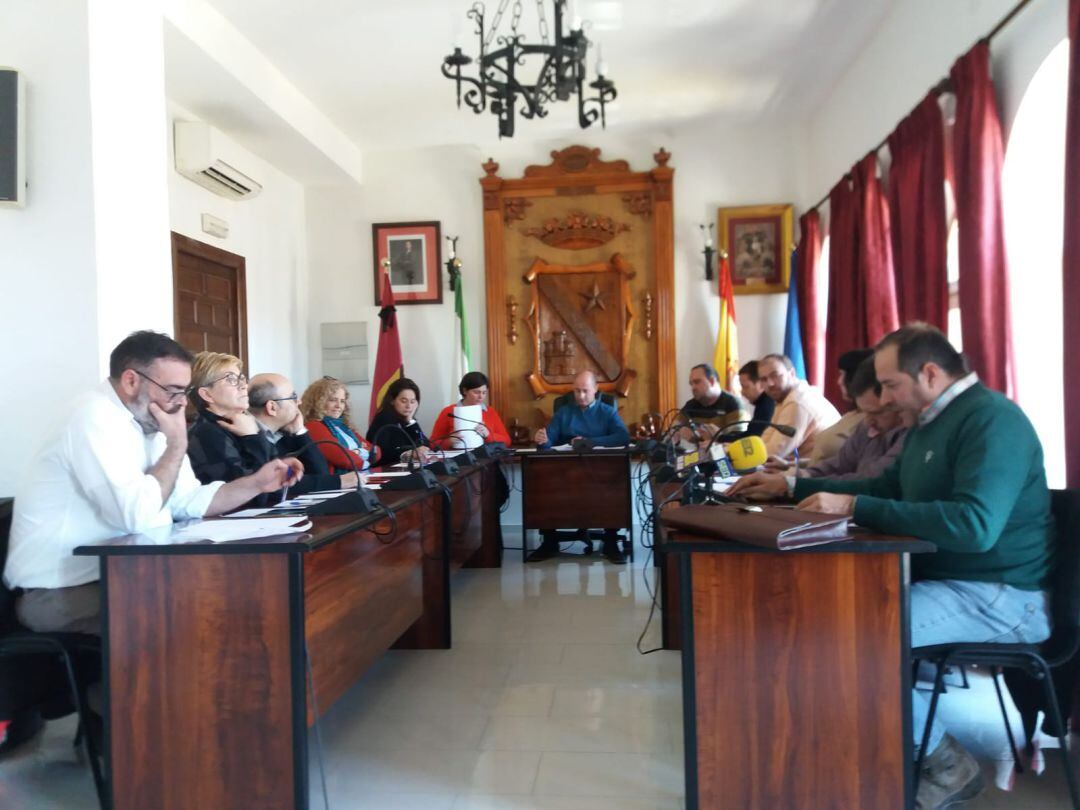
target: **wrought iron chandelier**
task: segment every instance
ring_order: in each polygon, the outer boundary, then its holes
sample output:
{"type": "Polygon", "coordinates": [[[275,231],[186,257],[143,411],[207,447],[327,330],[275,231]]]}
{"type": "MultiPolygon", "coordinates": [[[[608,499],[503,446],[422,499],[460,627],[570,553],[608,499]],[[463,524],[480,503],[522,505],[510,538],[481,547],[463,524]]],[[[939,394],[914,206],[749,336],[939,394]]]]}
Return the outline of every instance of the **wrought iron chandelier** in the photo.
{"type": "Polygon", "coordinates": [[[576,94],[579,126],[586,128],[599,119],[602,127],[606,127],[605,106],[617,97],[614,83],[605,77],[605,64],[598,59],[596,67],[597,78],[586,84],[586,57],[590,43],[583,31],[581,21],[575,18],[564,28],[567,0],[552,0],[554,11],[554,42],[549,41],[549,30],[543,0],[536,0],[541,44],[527,44],[518,29],[522,11],[522,0],[513,0],[509,34],[496,34],[511,0],[500,0],[489,28],[485,28],[485,5],[476,1],[465,15],[475,22],[479,41],[478,78],[462,75],[462,69],[474,61],[458,47],[442,63],[442,75],[455,81],[458,107],[464,102],[477,114],[489,109],[498,119],[500,137],[513,137],[515,130],[515,109],[526,119],[541,118],[548,114],[547,105],[555,101],[566,101],[576,94]],[[521,74],[528,68],[528,63],[540,63],[539,71],[531,85],[521,74]],[[586,98],[587,87],[597,92],[595,96],[586,98]]]}

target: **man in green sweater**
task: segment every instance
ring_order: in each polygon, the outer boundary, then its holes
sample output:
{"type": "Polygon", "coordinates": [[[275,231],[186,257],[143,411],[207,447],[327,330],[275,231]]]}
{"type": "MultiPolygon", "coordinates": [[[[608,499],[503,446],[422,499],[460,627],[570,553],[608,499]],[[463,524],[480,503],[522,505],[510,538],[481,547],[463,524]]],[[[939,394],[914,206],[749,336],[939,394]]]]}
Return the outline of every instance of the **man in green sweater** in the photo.
{"type": "MultiPolygon", "coordinates": [[[[965,359],[936,327],[912,323],[885,337],[875,349],[875,369],[882,388],[882,401],[918,416],[898,460],[878,478],[857,480],[789,479],[788,486],[800,509],[850,516],[861,526],[892,534],[911,535],[935,542],[938,553],[912,555],[911,640],[912,647],[961,641],[1040,642],[1050,635],[1048,583],[1055,536],[1041,445],[1031,423],[1016,404],[982,385],[974,373],[968,373],[965,359]]],[[[984,785],[976,761],[934,720],[916,801],[919,808],[945,807],[978,794],[984,785]]],[[[774,478],[756,474],[742,479],[728,494],[763,500],[777,495],[774,478]]],[[[913,706],[915,742],[920,743],[930,703],[925,693],[914,692],[913,706]]]]}

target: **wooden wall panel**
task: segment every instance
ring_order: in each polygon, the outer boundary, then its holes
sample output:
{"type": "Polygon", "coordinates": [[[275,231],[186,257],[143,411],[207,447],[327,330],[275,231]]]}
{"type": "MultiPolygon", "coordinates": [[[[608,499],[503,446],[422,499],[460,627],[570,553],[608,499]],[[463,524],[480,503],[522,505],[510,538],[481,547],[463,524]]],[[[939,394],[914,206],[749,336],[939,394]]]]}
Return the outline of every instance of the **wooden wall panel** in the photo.
{"type": "MultiPolygon", "coordinates": [[[[581,265],[610,262],[617,253],[633,268],[627,304],[635,312],[627,366],[638,373],[626,396],[616,397],[624,420],[631,425],[649,411],[665,412],[676,406],[674,303],[674,246],[672,188],[674,170],[667,166],[670,155],[662,149],[654,157],[657,165],[649,172],[631,172],[626,160],[602,161],[599,150],[576,146],[552,153],[552,164],[527,167],[522,178],[499,178],[497,162],[484,163],[485,176],[480,181],[483,191],[487,306],[488,370],[492,403],[509,425],[515,418],[531,432],[550,418],[554,396],[571,384],[538,398],[526,377],[534,369],[533,341],[547,336],[535,336],[527,324],[535,290],[522,278],[537,259],[556,265],[581,265]],[[606,218],[608,233],[593,241],[568,239],[561,243],[536,234],[576,213],[606,218]],[[516,342],[510,341],[510,318],[507,305],[511,296],[517,304],[516,342]],[[644,295],[651,296],[651,318],[645,319],[644,295]]],[[[613,391],[615,384],[601,384],[601,390],[613,391]]]]}

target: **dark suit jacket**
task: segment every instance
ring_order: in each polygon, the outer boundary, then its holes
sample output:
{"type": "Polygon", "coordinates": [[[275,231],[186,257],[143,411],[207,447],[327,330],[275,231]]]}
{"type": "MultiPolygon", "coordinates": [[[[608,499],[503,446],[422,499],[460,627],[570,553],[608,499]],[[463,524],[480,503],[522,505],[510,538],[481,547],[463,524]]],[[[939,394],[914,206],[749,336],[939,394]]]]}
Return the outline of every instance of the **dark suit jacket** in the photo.
{"type": "MultiPolygon", "coordinates": [[[[330,474],[326,460],[306,435],[285,435],[275,445],[261,433],[250,436],[236,436],[220,424],[221,418],[203,409],[189,429],[188,455],[195,475],[203,483],[214,481],[230,481],[253,473],[270,460],[294,454],[304,464],[305,476],[289,488],[290,494],[301,494],[314,491],[339,488],[341,476],[330,474]]],[[[261,495],[249,502],[248,506],[268,506],[280,500],[281,494],[274,492],[261,495]]]]}

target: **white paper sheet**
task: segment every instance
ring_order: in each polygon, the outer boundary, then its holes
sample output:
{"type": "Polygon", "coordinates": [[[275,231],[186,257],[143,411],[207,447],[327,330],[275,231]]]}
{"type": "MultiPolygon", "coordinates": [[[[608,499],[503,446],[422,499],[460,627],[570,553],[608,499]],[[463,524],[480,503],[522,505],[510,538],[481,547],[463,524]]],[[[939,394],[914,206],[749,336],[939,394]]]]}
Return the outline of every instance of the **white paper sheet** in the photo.
{"type": "Polygon", "coordinates": [[[183,542],[197,540],[209,540],[213,542],[225,542],[244,539],[252,539],[304,532],[312,527],[311,521],[303,517],[291,517],[287,518],[257,518],[203,521],[186,526],[175,531],[172,536],[173,542],[183,542]]]}
{"type": "Polygon", "coordinates": [[[477,431],[478,423],[482,423],[483,410],[481,405],[456,405],[453,411],[454,436],[450,443],[456,447],[463,447],[467,449],[473,449],[482,445],[484,440],[477,431]]]}

